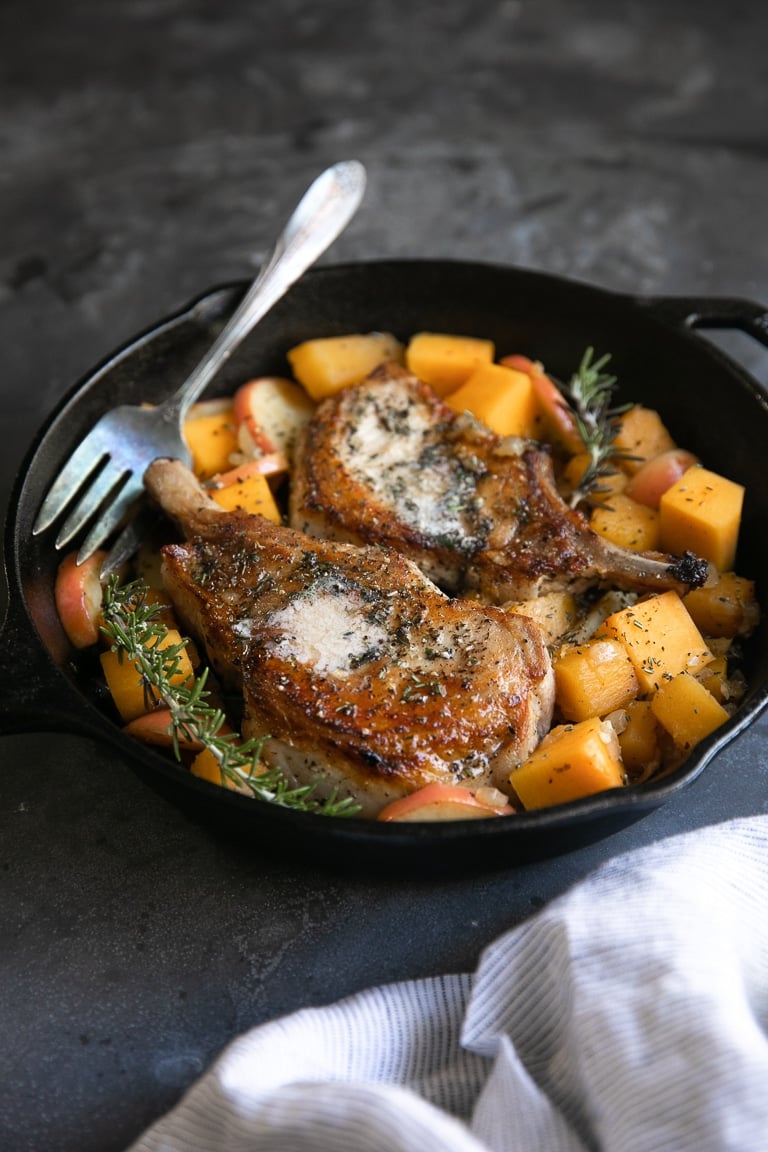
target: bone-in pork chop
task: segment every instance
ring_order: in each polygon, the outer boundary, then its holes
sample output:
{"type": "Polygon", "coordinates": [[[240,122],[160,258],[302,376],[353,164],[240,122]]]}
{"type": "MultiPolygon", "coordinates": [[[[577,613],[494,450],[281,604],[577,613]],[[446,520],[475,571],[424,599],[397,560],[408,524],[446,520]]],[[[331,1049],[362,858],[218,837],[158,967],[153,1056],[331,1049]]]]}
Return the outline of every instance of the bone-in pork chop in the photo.
{"type": "Polygon", "coordinates": [[[320,795],[336,786],[340,796],[351,795],[370,816],[390,800],[437,780],[476,786],[489,782],[507,791],[509,771],[533,749],[550,725],[553,705],[553,675],[539,628],[526,618],[443,595],[410,560],[392,551],[321,540],[246,513],[221,511],[181,463],[161,459],[150,466],[145,479],[149,492],[182,527],[188,541],[163,547],[164,585],[186,627],[202,642],[221,677],[244,691],[244,736],[269,736],[262,758],[302,784],[321,776],[320,795]]]}
{"type": "Polygon", "coordinates": [[[695,558],[631,552],[611,544],[591,530],[583,513],[570,508],[557,493],[550,453],[532,441],[499,436],[469,416],[457,414],[420,381],[395,363],[378,368],[361,384],[344,389],[323,402],[308,425],[293,470],[289,515],[292,526],[318,537],[386,546],[408,556],[443,589],[455,595],[470,591],[495,604],[530,598],[562,587],[578,588],[601,582],[632,590],[686,590],[705,581],[709,566],[695,558]]]}

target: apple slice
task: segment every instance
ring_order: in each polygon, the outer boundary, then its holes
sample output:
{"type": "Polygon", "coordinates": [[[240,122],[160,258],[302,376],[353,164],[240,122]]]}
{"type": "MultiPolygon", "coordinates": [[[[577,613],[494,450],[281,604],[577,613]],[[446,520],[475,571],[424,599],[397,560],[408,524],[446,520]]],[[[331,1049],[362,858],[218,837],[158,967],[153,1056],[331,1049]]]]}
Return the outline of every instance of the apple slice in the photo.
{"type": "Polygon", "coordinates": [[[515,810],[505,795],[495,788],[480,788],[473,792],[459,785],[434,783],[426,786],[385,806],[378,815],[377,820],[410,822],[423,821],[434,822],[439,821],[484,818],[514,814],[515,810]]]}
{"type": "Polygon", "coordinates": [[[232,401],[239,446],[246,460],[280,453],[289,461],[298,436],[315,411],[315,404],[299,384],[287,378],[264,376],[248,381],[237,390],[232,401]]]}
{"type": "Polygon", "coordinates": [[[626,484],[625,493],[639,503],[658,510],[662,495],[677,482],[688,469],[699,462],[698,458],[691,452],[681,448],[675,448],[662,452],[643,463],[626,484]]]}
{"type": "Polygon", "coordinates": [[[61,562],[58,568],[54,588],[55,603],[60,620],[70,642],[77,648],[85,648],[97,644],[102,616],[103,588],[100,579],[100,571],[107,554],[103,551],[97,551],[87,560],[78,566],[75,552],[68,554],[61,562]]]}
{"type": "Polygon", "coordinates": [[[232,403],[231,397],[227,396],[225,397],[217,397],[199,401],[192,404],[188,410],[186,419],[190,420],[227,414],[231,413],[232,403]]]}
{"type": "MultiPolygon", "coordinates": [[[[171,710],[164,708],[159,709],[142,714],[128,722],[123,728],[123,732],[145,743],[167,747],[173,746],[172,715],[171,710]]],[[[177,737],[180,749],[198,752],[203,748],[202,742],[179,733],[177,737]]]]}

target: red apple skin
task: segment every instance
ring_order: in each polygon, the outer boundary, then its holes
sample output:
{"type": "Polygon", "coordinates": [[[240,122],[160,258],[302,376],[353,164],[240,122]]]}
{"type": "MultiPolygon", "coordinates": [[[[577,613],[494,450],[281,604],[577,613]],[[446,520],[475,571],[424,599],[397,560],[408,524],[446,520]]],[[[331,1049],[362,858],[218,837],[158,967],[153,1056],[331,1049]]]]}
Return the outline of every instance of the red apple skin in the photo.
{"type": "Polygon", "coordinates": [[[99,629],[102,617],[103,590],[100,578],[101,567],[107,555],[105,551],[98,551],[79,566],[76,561],[76,552],[69,553],[60,563],[55,580],[54,595],[58,614],[63,627],[71,643],[78,649],[86,648],[97,643],[100,635],[99,629]]]}
{"type": "Polygon", "coordinates": [[[545,373],[541,364],[519,354],[511,354],[500,359],[499,363],[526,373],[530,377],[536,396],[539,408],[542,413],[551,434],[568,453],[575,454],[583,451],[584,445],[573,416],[567,407],[559,389],[545,373]]]}
{"type": "MultiPolygon", "coordinates": [[[[172,715],[169,709],[160,708],[154,711],[141,715],[132,720],[123,727],[123,732],[145,743],[167,747],[171,747],[173,743],[173,737],[171,727],[172,715]]],[[[178,741],[181,748],[191,751],[200,751],[203,746],[199,740],[186,738],[179,733],[178,741]]]]}
{"type": "MultiPolygon", "coordinates": [[[[173,746],[172,723],[171,709],[160,707],[135,718],[123,726],[123,732],[145,743],[167,747],[173,746]]],[[[200,752],[204,747],[203,742],[196,737],[186,736],[179,731],[177,738],[180,749],[187,752],[200,752]]],[[[219,730],[220,735],[232,733],[233,729],[225,722],[219,730]]]]}
{"type": "Polygon", "coordinates": [[[512,805],[496,806],[483,803],[470,791],[458,785],[434,783],[426,786],[385,806],[376,818],[381,821],[436,821],[493,817],[515,814],[512,805]]]}
{"type": "Polygon", "coordinates": [[[233,410],[241,446],[244,450],[251,449],[254,456],[273,454],[277,449],[275,443],[259,419],[259,396],[265,394],[267,388],[272,388],[272,381],[280,378],[262,377],[247,382],[239,387],[233,397],[233,410]]]}
{"type": "Polygon", "coordinates": [[[698,458],[691,452],[681,448],[675,448],[661,453],[645,462],[629,480],[624,493],[637,502],[655,509],[659,508],[661,497],[669,488],[673,486],[688,469],[699,462],[698,458]]]}
{"type": "Polygon", "coordinates": [[[530,375],[535,371],[542,372],[541,365],[522,354],[510,354],[500,358],[500,363],[504,365],[530,375]]]}

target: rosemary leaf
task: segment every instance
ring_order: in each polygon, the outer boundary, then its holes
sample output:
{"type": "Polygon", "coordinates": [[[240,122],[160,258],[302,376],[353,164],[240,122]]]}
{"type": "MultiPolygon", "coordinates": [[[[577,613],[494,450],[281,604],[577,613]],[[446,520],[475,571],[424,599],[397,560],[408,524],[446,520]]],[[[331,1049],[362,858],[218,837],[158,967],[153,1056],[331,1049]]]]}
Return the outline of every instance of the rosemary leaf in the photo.
{"type": "Polygon", "coordinates": [[[192,682],[174,683],[186,643],[161,646],[169,632],[158,618],[163,606],[147,600],[148,586],[139,580],[121,586],[115,576],[109,579],[104,596],[102,630],[121,659],[132,661],[141,675],[149,708],[162,702],[170,711],[172,746],[177,759],[181,759],[180,741],[197,740],[214,756],[219,766],[223,783],[228,782],[262,800],[297,810],[332,816],[353,816],[360,808],[351,798],[339,799],[335,790],[326,800],[315,797],[316,784],[293,786],[279,768],[267,768],[259,762],[266,737],[243,741],[236,732],[222,730],[226,719],[223,711],[210,703],[207,668],[192,682]]]}
{"type": "Polygon", "coordinates": [[[620,417],[632,407],[630,403],[618,406],[611,405],[616,386],[616,377],[603,370],[610,360],[608,353],[595,360],[593,347],[588,347],[577,370],[572,376],[568,384],[561,386],[561,392],[572,413],[588,459],[586,467],[570,499],[571,506],[576,507],[580,502],[601,503],[600,498],[610,491],[602,483],[616,472],[614,465],[623,459],[632,459],[630,455],[616,448],[615,442],[620,426],[620,417]]]}

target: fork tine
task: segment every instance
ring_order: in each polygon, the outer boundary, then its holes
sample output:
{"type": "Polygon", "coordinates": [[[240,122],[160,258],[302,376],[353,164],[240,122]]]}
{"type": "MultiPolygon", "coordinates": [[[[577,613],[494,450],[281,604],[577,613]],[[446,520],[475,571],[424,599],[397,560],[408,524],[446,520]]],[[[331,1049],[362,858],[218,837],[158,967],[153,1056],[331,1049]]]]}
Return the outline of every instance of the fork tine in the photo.
{"type": "Polygon", "coordinates": [[[107,455],[106,447],[90,434],[75,450],[52,485],[39,511],[33,529],[33,536],[41,533],[53,523],[84,486],[88,480],[103,464],[107,455]]]}
{"type": "Polygon", "coordinates": [[[143,483],[130,473],[125,484],[91,527],[78,552],[77,563],[81,564],[91,556],[112,534],[128,514],[133,504],[143,492],[143,483]]]}
{"type": "Polygon", "coordinates": [[[62,548],[84,529],[89,520],[104,506],[109,498],[113,498],[130,473],[125,472],[108,462],[88,487],[82,491],[81,498],[69,514],[56,538],[55,545],[57,550],[62,548]]]}

